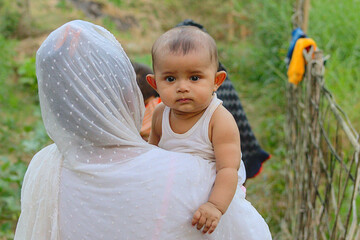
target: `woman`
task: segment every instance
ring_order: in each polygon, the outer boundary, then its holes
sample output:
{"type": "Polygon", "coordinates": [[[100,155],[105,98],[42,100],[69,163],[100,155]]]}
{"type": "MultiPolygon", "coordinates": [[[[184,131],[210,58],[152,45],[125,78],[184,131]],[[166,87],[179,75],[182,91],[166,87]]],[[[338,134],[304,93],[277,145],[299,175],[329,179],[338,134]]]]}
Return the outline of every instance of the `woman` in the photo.
{"type": "Polygon", "coordinates": [[[236,231],[239,225],[246,226],[254,235],[254,239],[271,239],[267,225],[250,203],[246,201],[241,190],[237,191],[233,201],[214,233],[210,235],[204,235],[191,225],[192,213],[208,198],[215,176],[215,166],[199,158],[185,154],[169,152],[150,145],[143,141],[139,133],[144,109],[142,96],[136,82],[135,74],[130,62],[121,46],[111,34],[103,28],[84,21],[77,20],[68,23],[51,33],[38,50],[36,62],[40,103],[45,127],[54,144],[46,147],[36,154],[30,164],[24,179],[21,201],[22,209],[14,239],[170,239],[241,239],[241,232],[236,231]]]}

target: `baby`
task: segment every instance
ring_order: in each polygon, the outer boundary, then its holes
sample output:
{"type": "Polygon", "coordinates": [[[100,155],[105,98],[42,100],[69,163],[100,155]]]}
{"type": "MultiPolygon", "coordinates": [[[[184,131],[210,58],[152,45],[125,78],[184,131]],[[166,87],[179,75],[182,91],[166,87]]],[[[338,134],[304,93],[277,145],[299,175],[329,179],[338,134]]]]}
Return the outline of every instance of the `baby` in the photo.
{"type": "Polygon", "coordinates": [[[153,74],[147,74],[147,81],[158,93],[162,101],[155,109],[152,120],[152,127],[149,139],[149,143],[156,145],[164,149],[181,152],[190,153],[216,163],[216,179],[211,193],[207,202],[201,205],[193,215],[192,224],[204,233],[212,233],[217,226],[221,217],[226,211],[236,191],[238,180],[238,172],[241,160],[240,137],[236,123],[231,113],[224,108],[215,93],[226,77],[226,71],[218,71],[218,59],[216,43],[210,35],[195,27],[189,26],[183,26],[171,29],[159,37],[155,42],[152,48],[153,74]]]}

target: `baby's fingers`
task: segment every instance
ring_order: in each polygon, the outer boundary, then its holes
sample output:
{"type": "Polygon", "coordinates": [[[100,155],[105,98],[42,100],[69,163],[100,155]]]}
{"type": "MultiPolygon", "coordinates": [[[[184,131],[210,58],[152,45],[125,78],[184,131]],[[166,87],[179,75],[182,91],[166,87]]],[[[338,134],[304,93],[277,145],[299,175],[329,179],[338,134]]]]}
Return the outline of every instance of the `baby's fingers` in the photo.
{"type": "Polygon", "coordinates": [[[200,211],[196,211],[193,216],[192,223],[193,226],[197,224],[199,222],[201,215],[200,211]]]}
{"type": "Polygon", "coordinates": [[[197,224],[197,229],[199,230],[203,227],[206,222],[206,218],[203,216],[201,216],[197,224]]]}
{"type": "Polygon", "coordinates": [[[209,219],[207,219],[207,220],[204,227],[202,232],[204,233],[204,234],[208,232],[208,231],[212,225],[212,221],[209,219]]]}
{"type": "Polygon", "coordinates": [[[213,231],[214,233],[214,231],[218,224],[218,221],[213,221],[209,229],[208,233],[211,234],[213,231]]]}

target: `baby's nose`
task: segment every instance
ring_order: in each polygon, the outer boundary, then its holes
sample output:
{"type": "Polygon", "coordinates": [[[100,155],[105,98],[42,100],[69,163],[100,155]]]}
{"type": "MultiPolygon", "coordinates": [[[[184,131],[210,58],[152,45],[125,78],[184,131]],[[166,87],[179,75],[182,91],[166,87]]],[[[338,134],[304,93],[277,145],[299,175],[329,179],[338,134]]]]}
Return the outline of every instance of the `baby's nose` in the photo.
{"type": "Polygon", "coordinates": [[[177,82],[177,92],[185,92],[189,91],[189,89],[188,85],[186,81],[181,80],[177,82]]]}

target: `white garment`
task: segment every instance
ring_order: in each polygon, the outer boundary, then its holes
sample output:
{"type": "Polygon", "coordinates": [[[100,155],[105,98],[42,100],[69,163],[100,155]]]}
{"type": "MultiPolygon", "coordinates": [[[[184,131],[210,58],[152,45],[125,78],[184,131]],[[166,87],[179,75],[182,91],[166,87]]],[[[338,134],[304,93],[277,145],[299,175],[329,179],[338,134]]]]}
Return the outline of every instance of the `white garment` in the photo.
{"type": "Polygon", "coordinates": [[[171,152],[157,148],[144,142],[139,134],[144,110],[141,93],[136,83],[135,74],[130,62],[122,48],[113,35],[103,28],[77,19],[62,26],[50,34],[37,52],[36,63],[41,111],[46,130],[54,143],[37,153],[30,163],[24,179],[21,198],[21,212],[15,235],[15,240],[114,239],[271,239],[267,224],[254,208],[243,198],[241,190],[236,196],[237,200],[232,202],[212,236],[204,235],[191,226],[191,217],[195,210],[208,199],[215,177],[215,167],[202,159],[188,154],[171,152]]]}
{"type": "Polygon", "coordinates": [[[21,193],[21,214],[17,226],[15,238],[20,240],[33,239],[45,240],[50,239],[59,239],[58,205],[59,185],[60,179],[59,175],[63,159],[55,144],[52,144],[39,151],[32,159],[24,177],[21,193]]]}
{"type": "Polygon", "coordinates": [[[214,150],[213,146],[209,138],[208,131],[210,121],[212,116],[217,107],[223,102],[214,95],[209,105],[203,114],[197,122],[186,132],[182,134],[175,133],[171,128],[170,123],[170,107],[165,106],[163,113],[162,120],[162,134],[158,146],[164,149],[178,152],[189,153],[203,158],[210,161],[215,161],[215,157],[214,150]]]}
{"type": "MultiPolygon", "coordinates": [[[[175,133],[171,128],[170,123],[170,107],[165,106],[163,113],[162,120],[162,135],[159,142],[158,146],[164,149],[173,151],[177,152],[188,153],[198,156],[204,159],[212,162],[216,162],[213,146],[209,138],[209,133],[208,131],[211,118],[213,114],[217,108],[223,102],[219,99],[215,93],[209,105],[203,114],[197,122],[186,132],[182,134],[175,133]]],[[[242,160],[240,158],[240,167],[238,173],[238,184],[243,185],[246,179],[246,175],[245,166],[242,160]]]]}

